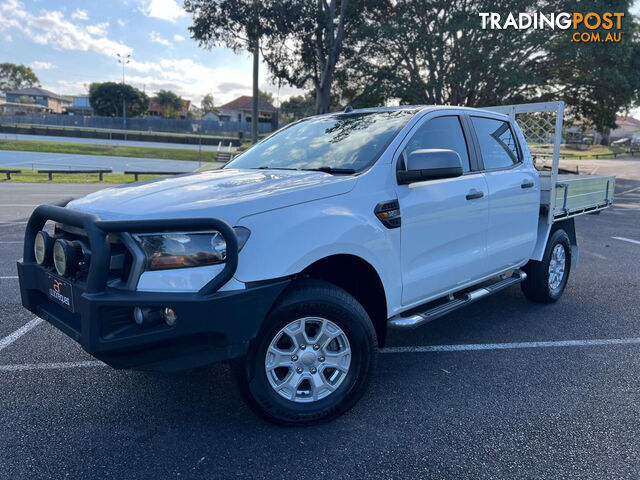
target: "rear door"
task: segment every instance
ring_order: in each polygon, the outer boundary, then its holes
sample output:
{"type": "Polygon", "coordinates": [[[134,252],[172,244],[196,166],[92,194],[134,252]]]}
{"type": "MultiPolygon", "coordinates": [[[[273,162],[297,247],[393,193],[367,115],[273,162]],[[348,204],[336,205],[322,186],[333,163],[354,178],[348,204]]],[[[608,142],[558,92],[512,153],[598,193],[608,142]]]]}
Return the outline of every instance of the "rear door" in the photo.
{"type": "Polygon", "coordinates": [[[461,157],[464,173],[462,177],[425,181],[396,187],[402,217],[401,232],[401,262],[403,287],[402,300],[403,305],[414,304],[436,296],[481,276],[486,264],[486,232],[488,221],[487,185],[482,172],[472,171],[476,161],[468,136],[466,124],[457,114],[441,114],[437,116],[430,116],[412,131],[397,160],[397,168],[404,168],[404,160],[413,150],[429,148],[440,148],[455,150],[461,157]]]}
{"type": "Polygon", "coordinates": [[[530,159],[524,159],[514,127],[510,123],[499,117],[472,115],[470,119],[475,135],[475,144],[488,187],[489,199],[489,222],[487,234],[487,272],[492,273],[523,264],[529,259],[536,241],[539,212],[539,176],[530,159]]]}

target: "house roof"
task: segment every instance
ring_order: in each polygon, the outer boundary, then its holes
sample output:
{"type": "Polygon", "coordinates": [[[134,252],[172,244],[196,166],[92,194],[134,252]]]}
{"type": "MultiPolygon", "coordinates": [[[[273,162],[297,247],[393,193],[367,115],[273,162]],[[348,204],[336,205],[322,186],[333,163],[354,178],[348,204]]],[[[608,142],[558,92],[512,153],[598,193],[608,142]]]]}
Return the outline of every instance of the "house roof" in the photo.
{"type": "MultiPolygon", "coordinates": [[[[241,96],[219,107],[219,109],[232,110],[252,110],[252,96],[241,96]]],[[[258,110],[264,112],[275,112],[276,108],[264,97],[259,97],[258,106],[258,110]]]]}
{"type": "Polygon", "coordinates": [[[622,117],[618,116],[616,120],[616,123],[618,127],[628,126],[631,127],[640,127],[640,120],[634,118],[629,116],[630,117],[622,117]]]}
{"type": "Polygon", "coordinates": [[[70,100],[45,89],[37,87],[29,87],[31,88],[26,88],[14,90],[6,92],[8,94],[24,96],[41,96],[58,100],[67,101],[70,100]]]}

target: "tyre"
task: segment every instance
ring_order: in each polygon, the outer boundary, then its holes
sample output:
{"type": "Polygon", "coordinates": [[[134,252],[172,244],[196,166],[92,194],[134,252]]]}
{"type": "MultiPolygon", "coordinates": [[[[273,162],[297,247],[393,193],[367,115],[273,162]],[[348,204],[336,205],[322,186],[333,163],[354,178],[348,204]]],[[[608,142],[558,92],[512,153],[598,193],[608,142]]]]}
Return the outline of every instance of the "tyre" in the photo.
{"type": "Polygon", "coordinates": [[[315,280],[303,280],[291,286],[281,297],[268,316],[258,336],[253,342],[246,357],[234,362],[234,370],[241,392],[251,409],[264,418],[280,425],[307,425],[321,423],[334,419],[348,410],[360,399],[367,387],[375,361],[377,350],[376,334],[369,316],[356,299],[345,291],[329,283],[315,280]]]}
{"type": "Polygon", "coordinates": [[[523,269],[527,274],[527,279],[521,283],[522,291],[528,299],[538,303],[551,303],[557,301],[562,295],[569,277],[571,261],[571,246],[569,237],[564,230],[558,229],[552,233],[547,244],[542,261],[530,261],[523,269]]]}

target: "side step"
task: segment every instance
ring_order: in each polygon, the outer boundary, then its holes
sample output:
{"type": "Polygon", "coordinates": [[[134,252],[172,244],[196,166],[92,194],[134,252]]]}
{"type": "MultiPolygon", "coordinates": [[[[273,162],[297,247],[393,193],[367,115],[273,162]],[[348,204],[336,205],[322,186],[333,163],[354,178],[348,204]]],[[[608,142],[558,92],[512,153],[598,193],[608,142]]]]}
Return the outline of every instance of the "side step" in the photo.
{"type": "Polygon", "coordinates": [[[419,313],[415,313],[409,316],[395,316],[388,321],[388,326],[392,328],[405,329],[412,329],[422,325],[461,308],[474,302],[480,299],[498,292],[510,286],[524,281],[527,277],[526,272],[516,269],[510,277],[502,278],[494,283],[469,292],[463,293],[457,296],[451,296],[449,301],[445,303],[419,313]]]}

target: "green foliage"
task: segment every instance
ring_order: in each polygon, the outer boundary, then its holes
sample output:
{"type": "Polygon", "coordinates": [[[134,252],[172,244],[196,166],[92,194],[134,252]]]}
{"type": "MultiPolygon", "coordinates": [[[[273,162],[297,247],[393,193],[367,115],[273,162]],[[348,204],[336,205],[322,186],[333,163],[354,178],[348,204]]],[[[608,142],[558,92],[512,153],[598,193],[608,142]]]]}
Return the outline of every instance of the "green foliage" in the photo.
{"type": "Polygon", "coordinates": [[[261,90],[257,90],[259,91],[259,97],[262,98],[267,101],[273,105],[275,104],[275,98],[273,94],[273,93],[261,90]]]}
{"type": "Polygon", "coordinates": [[[364,21],[349,36],[337,78],[343,98],[355,106],[372,106],[395,100],[405,104],[447,104],[471,106],[485,106],[533,101],[565,100],[570,115],[593,124],[601,131],[614,125],[616,113],[638,102],[640,89],[640,56],[637,21],[628,13],[629,2],[625,0],[590,0],[538,1],[532,8],[530,2],[522,0],[467,0],[445,4],[428,0],[408,0],[401,2],[382,0],[364,12],[364,21]],[[518,30],[510,28],[501,30],[482,30],[479,12],[497,12],[505,16],[510,12],[533,12],[625,12],[622,43],[571,43],[571,30],[518,30]]]}
{"type": "Polygon", "coordinates": [[[23,88],[36,87],[40,86],[40,82],[38,78],[31,68],[27,66],[10,63],[0,63],[0,90],[5,91],[15,90],[23,88]]]}
{"type": "Polygon", "coordinates": [[[259,38],[263,58],[274,78],[293,86],[315,88],[316,113],[323,113],[329,109],[336,65],[341,53],[345,32],[354,21],[359,18],[362,1],[336,0],[321,1],[309,0],[291,0],[284,2],[277,0],[250,1],[246,0],[184,0],[185,9],[193,16],[193,23],[190,29],[193,38],[206,48],[222,45],[238,50],[249,49],[259,38]]]}
{"type": "Polygon", "coordinates": [[[97,116],[109,116],[122,117],[123,97],[126,103],[127,117],[136,117],[144,115],[148,111],[149,105],[149,98],[145,93],[129,85],[113,82],[106,82],[102,83],[91,83],[89,90],[89,98],[90,104],[97,116]]]}
{"type": "Polygon", "coordinates": [[[156,96],[156,101],[158,105],[162,107],[163,113],[164,118],[174,118],[179,117],[182,108],[184,104],[184,100],[180,96],[173,92],[168,90],[160,90],[156,96]]]}
{"type": "Polygon", "coordinates": [[[216,112],[217,110],[214,104],[214,100],[213,95],[209,93],[204,96],[201,103],[201,107],[203,111],[204,114],[211,112],[216,112]]]}

